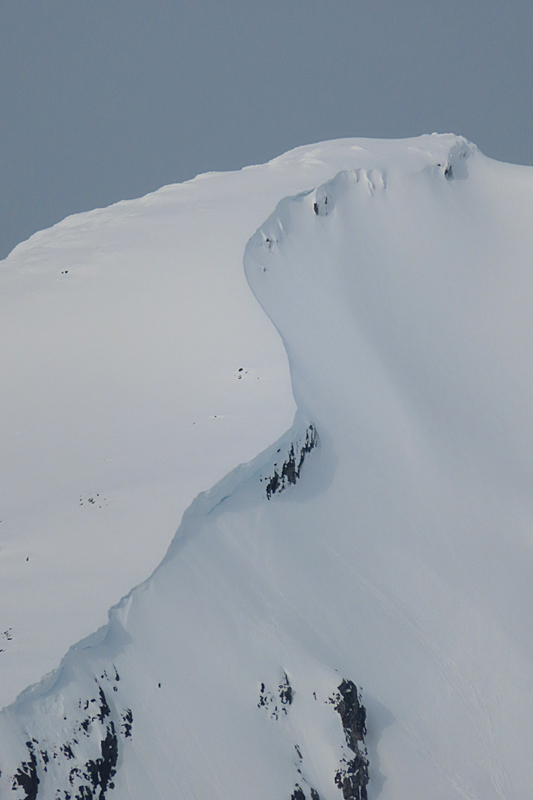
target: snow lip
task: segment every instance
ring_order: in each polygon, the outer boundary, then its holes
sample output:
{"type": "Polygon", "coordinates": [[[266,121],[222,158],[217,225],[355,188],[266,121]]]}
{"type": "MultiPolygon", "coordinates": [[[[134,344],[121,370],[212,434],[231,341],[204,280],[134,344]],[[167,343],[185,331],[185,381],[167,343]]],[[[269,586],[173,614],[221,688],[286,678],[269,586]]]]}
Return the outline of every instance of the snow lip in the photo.
{"type": "MultiPolygon", "coordinates": [[[[477,146],[462,136],[435,133],[414,138],[394,140],[343,139],[295,149],[273,160],[270,164],[283,164],[299,156],[304,159],[310,154],[317,157],[333,147],[350,147],[356,150],[365,151],[364,166],[356,166],[352,169],[339,170],[333,178],[315,188],[282,199],[271,214],[248,241],[244,257],[245,273],[250,284],[249,264],[251,260],[257,261],[257,248],[265,248],[269,251],[281,242],[287,229],[291,213],[296,205],[306,204],[318,217],[328,216],[333,210],[337,201],[357,184],[365,188],[370,198],[386,190],[389,172],[395,149],[408,153],[409,157],[399,161],[394,171],[411,176],[427,173],[435,173],[449,181],[456,179],[464,180],[468,175],[467,161],[480,153],[477,146]]],[[[266,271],[266,267],[260,258],[262,271],[266,271]]]]}
{"type": "Polygon", "coordinates": [[[224,176],[262,168],[284,166],[290,162],[319,160],[342,150],[351,149],[355,152],[383,153],[392,147],[403,147],[407,146],[437,150],[449,144],[450,154],[454,148],[458,151],[462,149],[468,150],[469,155],[480,152],[475,144],[468,141],[465,137],[451,133],[433,133],[397,139],[380,139],[349,137],[322,141],[298,146],[264,163],[248,165],[236,170],[204,172],[184,181],[166,184],[155,190],[134,198],[122,199],[108,205],[70,214],[63,219],[46,228],[36,231],[25,240],[17,244],[0,263],[0,267],[13,258],[21,255],[27,250],[43,242],[51,233],[59,234],[65,229],[92,222],[110,209],[119,209],[130,212],[140,202],[200,181],[217,179],[224,176]]]}
{"type": "MultiPolygon", "coordinates": [[[[249,284],[249,265],[251,258],[256,262],[257,246],[271,248],[278,241],[272,233],[273,228],[283,236],[284,230],[282,219],[295,203],[308,203],[316,215],[329,212],[333,206],[335,197],[348,190],[352,184],[364,183],[370,193],[386,189],[386,171],[380,167],[384,159],[390,159],[394,149],[415,151],[415,159],[402,166],[402,172],[417,173],[432,165],[441,169],[445,178],[449,179],[448,168],[458,177],[464,161],[479,152],[476,146],[463,137],[452,134],[432,134],[406,139],[377,139],[345,138],[300,146],[266,163],[269,167],[306,158],[315,158],[339,150],[353,149],[355,153],[365,151],[376,164],[375,168],[355,167],[351,170],[341,170],[330,180],[318,187],[281,200],[275,210],[247,242],[244,257],[244,269],[249,284]],[[426,165],[422,167],[417,159],[421,152],[426,165]]],[[[81,651],[98,646],[106,639],[112,626],[118,624],[122,627],[120,620],[134,594],[146,587],[154,575],[184,547],[192,536],[189,523],[194,518],[206,516],[235,492],[238,487],[250,479],[272,460],[279,448],[289,447],[298,435],[305,435],[310,420],[299,403],[292,426],[279,439],[249,462],[239,465],[208,490],[200,493],[187,509],[163,559],[151,575],[124,595],[108,612],[108,623],[70,647],[57,668],[48,673],[38,682],[24,689],[5,709],[12,709],[51,691],[59,680],[62,672],[73,657],[81,651]]],[[[69,227],[100,215],[106,209],[95,209],[70,216],[45,231],[39,231],[11,251],[9,257],[26,246],[31,246],[48,232],[64,226],[69,227]]],[[[108,208],[116,207],[131,208],[141,200],[198,180],[216,178],[229,173],[207,172],[181,184],[170,184],[141,198],[119,201],[108,208]]],[[[252,165],[243,169],[257,168],[252,165]]]]}

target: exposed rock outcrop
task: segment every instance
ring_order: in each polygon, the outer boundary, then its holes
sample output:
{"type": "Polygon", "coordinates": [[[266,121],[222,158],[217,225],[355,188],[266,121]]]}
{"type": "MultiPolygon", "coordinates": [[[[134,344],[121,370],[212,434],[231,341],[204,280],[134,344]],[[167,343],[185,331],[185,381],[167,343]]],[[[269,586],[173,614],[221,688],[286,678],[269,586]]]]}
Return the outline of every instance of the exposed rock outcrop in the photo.
{"type": "Polygon", "coordinates": [[[272,475],[267,478],[263,478],[260,480],[266,480],[266,493],[267,499],[271,498],[273,494],[282,492],[287,486],[295,484],[300,477],[302,467],[306,457],[318,444],[318,437],[314,424],[310,423],[307,429],[303,443],[293,443],[291,446],[286,458],[278,473],[278,464],[274,464],[274,471],[272,475]]]}
{"type": "Polygon", "coordinates": [[[343,760],[335,775],[335,783],[342,791],[344,800],[368,800],[367,787],[369,780],[369,764],[367,751],[364,745],[364,737],[367,733],[366,726],[366,712],[355,684],[351,681],[344,679],[338,688],[338,693],[332,699],[335,709],[340,716],[348,747],[355,754],[353,758],[343,760]]]}

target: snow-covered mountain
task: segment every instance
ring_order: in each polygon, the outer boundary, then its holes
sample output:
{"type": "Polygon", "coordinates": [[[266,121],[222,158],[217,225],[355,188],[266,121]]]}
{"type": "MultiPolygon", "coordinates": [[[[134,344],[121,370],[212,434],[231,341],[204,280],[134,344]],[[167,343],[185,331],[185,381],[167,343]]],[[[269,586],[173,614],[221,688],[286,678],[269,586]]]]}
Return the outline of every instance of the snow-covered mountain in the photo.
{"type": "Polygon", "coordinates": [[[0,796],[17,800],[146,800],[365,800],[530,800],[533,794],[532,576],[532,420],[533,170],[492,162],[461,137],[431,135],[403,141],[342,140],[297,149],[265,165],[163,189],[146,198],[71,218],[15,249],[1,271],[4,337],[2,374],[6,380],[1,543],[4,710],[0,716],[0,796]],[[143,577],[147,578],[112,608],[108,624],[72,647],[56,669],[14,700],[15,693],[55,665],[68,645],[98,626],[105,608],[143,577]],[[164,557],[174,521],[182,522],[164,557]]]}

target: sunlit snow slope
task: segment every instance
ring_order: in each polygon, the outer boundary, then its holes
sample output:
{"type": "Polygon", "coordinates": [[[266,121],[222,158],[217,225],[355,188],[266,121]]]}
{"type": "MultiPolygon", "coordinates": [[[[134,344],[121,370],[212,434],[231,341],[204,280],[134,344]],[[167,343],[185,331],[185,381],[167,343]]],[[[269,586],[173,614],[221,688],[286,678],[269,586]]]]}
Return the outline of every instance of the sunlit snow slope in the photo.
{"type": "Polygon", "coordinates": [[[0,418],[0,708],[57,664],[69,645],[105,622],[108,608],[158,566],[186,509],[199,492],[207,489],[237,465],[253,458],[292,424],[294,406],[285,352],[275,331],[247,286],[241,263],[246,242],[283,196],[314,186],[355,163],[352,140],[300,148],[267,164],[232,173],[205,175],[181,185],[169,186],[143,198],[74,216],[20,244],[0,266],[0,372],[2,407],[0,418]]]}
{"type": "Polygon", "coordinates": [[[287,353],[298,412],[293,427],[253,461],[234,470],[192,504],[158,570],[111,611],[109,625],[70,650],[57,671],[24,694],[0,715],[1,798],[156,800],[366,800],[530,800],[533,792],[533,647],[530,618],[532,603],[532,352],[533,171],[488,160],[465,140],[449,135],[398,141],[350,140],[293,151],[270,166],[283,172],[305,159],[329,162],[327,152],[335,153],[336,176],[315,190],[284,200],[246,245],[245,271],[252,290],[281,335],[287,353]]]}

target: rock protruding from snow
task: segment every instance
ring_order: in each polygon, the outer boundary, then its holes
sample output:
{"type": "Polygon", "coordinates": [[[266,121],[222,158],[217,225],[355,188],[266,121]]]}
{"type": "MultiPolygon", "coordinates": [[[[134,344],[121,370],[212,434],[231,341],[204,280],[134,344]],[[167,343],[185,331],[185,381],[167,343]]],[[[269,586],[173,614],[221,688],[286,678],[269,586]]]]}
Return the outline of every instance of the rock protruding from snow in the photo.
{"type": "MultiPolygon", "coordinates": [[[[533,782],[533,716],[531,619],[532,595],[533,465],[532,264],[533,170],[493,163],[452,135],[393,142],[350,141],[296,151],[269,164],[273,176],[326,159],[328,175],[297,188],[309,191],[283,201],[247,246],[245,268],[251,287],[284,341],[299,411],[293,428],[252,462],[238,468],[192,503],[168,552],[155,573],[111,610],[109,624],[97,635],[71,649],[56,672],[0,714],[0,792],[17,800],[37,791],[37,800],[66,800],[67,792],[106,792],[109,800],[143,800],[154,797],[208,797],[212,800],[365,800],[367,794],[383,800],[529,799],[533,782]],[[309,419],[321,436],[296,482],[309,419]],[[316,213],[313,205],[323,196],[327,215],[316,213]]],[[[255,362],[241,357],[228,371],[228,382],[240,391],[260,383],[233,379],[237,369],[255,362]]]]}
{"type": "Polygon", "coordinates": [[[300,477],[303,465],[307,455],[318,445],[318,436],[314,424],[310,423],[305,432],[304,438],[292,443],[288,452],[285,456],[283,462],[280,467],[279,462],[275,461],[273,472],[270,476],[265,477],[261,476],[260,480],[266,483],[266,496],[269,500],[275,493],[280,493],[289,486],[295,484],[300,477]]]}
{"type": "Polygon", "coordinates": [[[363,705],[356,685],[351,681],[344,679],[338,688],[338,693],[332,700],[336,710],[340,715],[347,744],[353,754],[352,758],[344,758],[342,763],[335,775],[335,783],[342,790],[344,800],[368,800],[367,787],[369,780],[369,766],[368,753],[364,745],[364,738],[366,734],[366,710],[363,705]]]}

